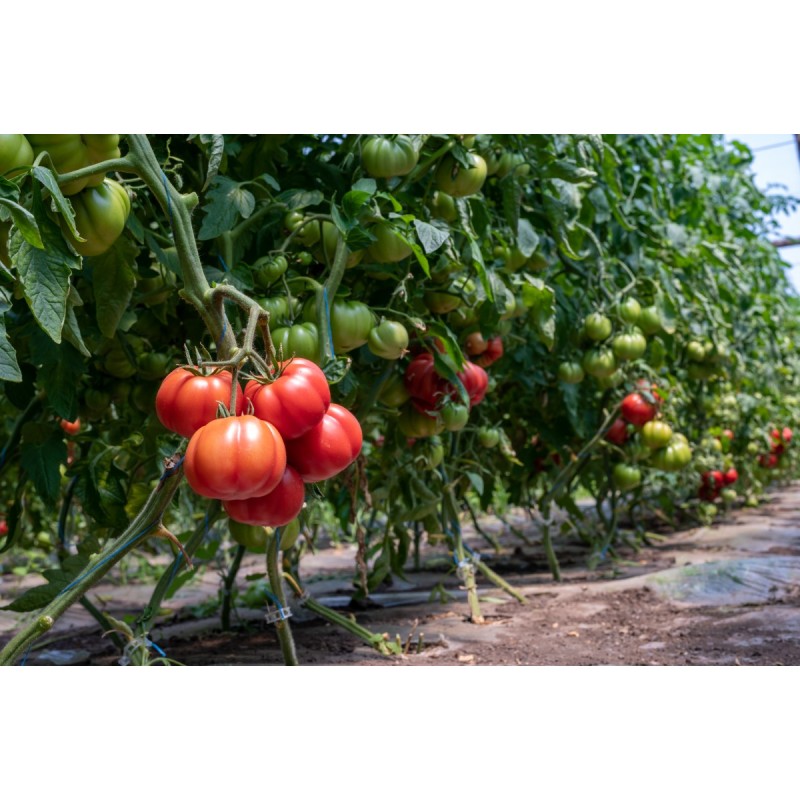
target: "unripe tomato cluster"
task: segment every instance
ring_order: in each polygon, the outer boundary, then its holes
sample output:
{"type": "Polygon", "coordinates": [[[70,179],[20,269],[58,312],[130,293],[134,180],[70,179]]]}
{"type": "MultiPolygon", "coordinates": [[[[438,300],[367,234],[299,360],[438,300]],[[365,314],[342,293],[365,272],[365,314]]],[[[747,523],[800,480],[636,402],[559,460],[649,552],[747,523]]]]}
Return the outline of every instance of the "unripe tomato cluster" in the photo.
{"type": "Polygon", "coordinates": [[[200,495],[221,500],[229,517],[243,524],[274,527],[286,525],[300,514],[305,498],[305,484],[331,478],[351,464],[361,451],[362,435],[360,424],[347,409],[331,402],[330,390],[323,371],[310,360],[297,358],[278,365],[277,376],[268,381],[251,380],[243,391],[237,386],[235,408],[231,416],[217,416],[220,405],[227,409],[231,401],[233,378],[230,372],[220,371],[207,376],[185,368],[177,368],[163,381],[156,397],[156,413],[165,427],[190,439],[184,462],[186,478],[192,489],[200,495]]]}

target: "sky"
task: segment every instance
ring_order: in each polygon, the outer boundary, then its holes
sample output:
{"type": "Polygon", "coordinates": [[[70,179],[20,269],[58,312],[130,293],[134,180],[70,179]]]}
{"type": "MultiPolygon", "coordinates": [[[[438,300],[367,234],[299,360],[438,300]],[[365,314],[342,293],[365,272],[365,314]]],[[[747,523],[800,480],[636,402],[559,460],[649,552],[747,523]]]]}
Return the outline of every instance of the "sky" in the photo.
{"type": "MultiPolygon", "coordinates": [[[[752,167],[756,177],[756,185],[767,193],[786,194],[800,198],[800,161],[793,134],[725,134],[726,140],[738,140],[748,145],[754,152],[754,160],[752,167]]],[[[780,252],[782,259],[792,265],[789,278],[796,290],[800,293],[800,244],[792,247],[781,248],[780,252]]],[[[777,219],[781,226],[783,235],[800,238],[800,208],[790,215],[780,215],[777,219]]]]}

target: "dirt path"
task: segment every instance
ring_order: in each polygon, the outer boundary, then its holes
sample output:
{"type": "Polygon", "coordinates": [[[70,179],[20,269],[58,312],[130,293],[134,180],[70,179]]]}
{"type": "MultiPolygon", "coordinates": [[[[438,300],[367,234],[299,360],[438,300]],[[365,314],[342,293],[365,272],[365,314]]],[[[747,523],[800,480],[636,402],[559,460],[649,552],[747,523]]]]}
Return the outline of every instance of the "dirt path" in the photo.
{"type": "MultiPolygon", "coordinates": [[[[373,597],[375,607],[355,612],[360,624],[412,644],[408,655],[383,657],[342,630],[318,620],[295,616],[294,632],[301,663],[311,665],[362,664],[378,665],[489,664],[548,665],[703,665],[800,665],[800,483],[773,493],[769,503],[755,510],[741,510],[712,528],[700,528],[669,535],[664,541],[635,555],[635,559],[589,571],[584,567],[582,554],[563,548],[564,581],[555,585],[544,568],[540,548],[524,546],[495,525],[504,547],[499,555],[487,561],[527,598],[523,606],[479,578],[487,624],[474,626],[467,619],[468,608],[455,576],[447,573],[442,553],[426,552],[425,568],[373,597]],[[446,603],[428,601],[435,588],[445,588],[452,599],[446,603]],[[420,633],[425,646],[416,652],[420,633]]],[[[218,577],[209,572],[177,594],[170,604],[178,621],[163,625],[152,635],[173,659],[185,664],[281,664],[275,635],[259,611],[240,610],[237,632],[221,633],[216,619],[182,619],[181,610],[217,594],[218,577]]],[[[78,607],[58,623],[46,645],[30,654],[29,663],[114,664],[120,656],[78,607]]],[[[304,559],[301,572],[314,577],[313,594],[327,605],[346,607],[351,587],[352,549],[323,551],[304,559]]],[[[91,597],[105,599],[112,614],[136,613],[148,599],[150,586],[93,588],[91,597]]],[[[0,611],[0,642],[7,638],[19,616],[0,611]]],[[[260,560],[248,561],[242,574],[261,569],[260,560]]]]}

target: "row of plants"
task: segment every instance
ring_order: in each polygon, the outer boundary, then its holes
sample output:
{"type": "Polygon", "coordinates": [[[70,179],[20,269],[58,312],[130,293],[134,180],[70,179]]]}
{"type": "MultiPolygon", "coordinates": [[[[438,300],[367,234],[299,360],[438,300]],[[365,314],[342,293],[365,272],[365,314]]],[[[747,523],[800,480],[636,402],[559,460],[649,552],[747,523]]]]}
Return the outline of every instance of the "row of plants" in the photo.
{"type": "MultiPolygon", "coordinates": [[[[359,598],[418,565],[423,542],[445,546],[468,593],[471,619],[482,621],[477,582],[488,580],[524,601],[462,537],[461,522],[472,518],[489,555],[500,547],[479,517],[515,505],[536,513],[553,577],[561,577],[554,536],[578,536],[593,564],[645,543],[653,523],[709,522],[720,507],[758,503],[769,481],[795,473],[792,430],[797,422],[797,303],[776,250],[768,242],[771,215],[793,201],[764,195],[753,185],[748,149],[713,136],[481,135],[315,135],[147,136],[0,135],[1,394],[7,437],[0,461],[2,553],[44,550],[43,583],[6,606],[35,614],[0,655],[0,663],[14,663],[73,601],[92,607],[85,591],[132,549],[174,547],[175,558],[137,621],[116,631],[143,661],[160,604],[193,575],[187,564],[225,556],[229,589],[247,548],[266,551],[268,590],[287,664],[296,662],[281,571],[301,603],[387,652],[389,643],[311,599],[297,580],[297,561],[321,532],[358,543],[353,592],[359,598]]],[[[116,624],[93,609],[102,625],[116,624]]]]}

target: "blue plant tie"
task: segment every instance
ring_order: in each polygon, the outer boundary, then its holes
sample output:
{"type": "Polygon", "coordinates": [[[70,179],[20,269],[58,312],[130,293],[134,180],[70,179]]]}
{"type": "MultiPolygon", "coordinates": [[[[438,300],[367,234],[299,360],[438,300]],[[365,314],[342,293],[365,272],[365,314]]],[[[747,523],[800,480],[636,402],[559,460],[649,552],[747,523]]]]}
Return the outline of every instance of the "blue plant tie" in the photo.
{"type": "Polygon", "coordinates": [[[218,255],[218,259],[222,266],[225,272],[229,272],[230,270],[228,266],[223,258],[219,253],[218,255]]]}
{"type": "Polygon", "coordinates": [[[331,324],[330,311],[327,286],[323,286],[323,298],[326,322],[327,324],[328,340],[333,348],[333,337],[331,324]]]}
{"type": "Polygon", "coordinates": [[[222,345],[227,329],[227,317],[223,317],[223,325],[221,333],[216,343],[216,347],[219,352],[222,345]]]}

